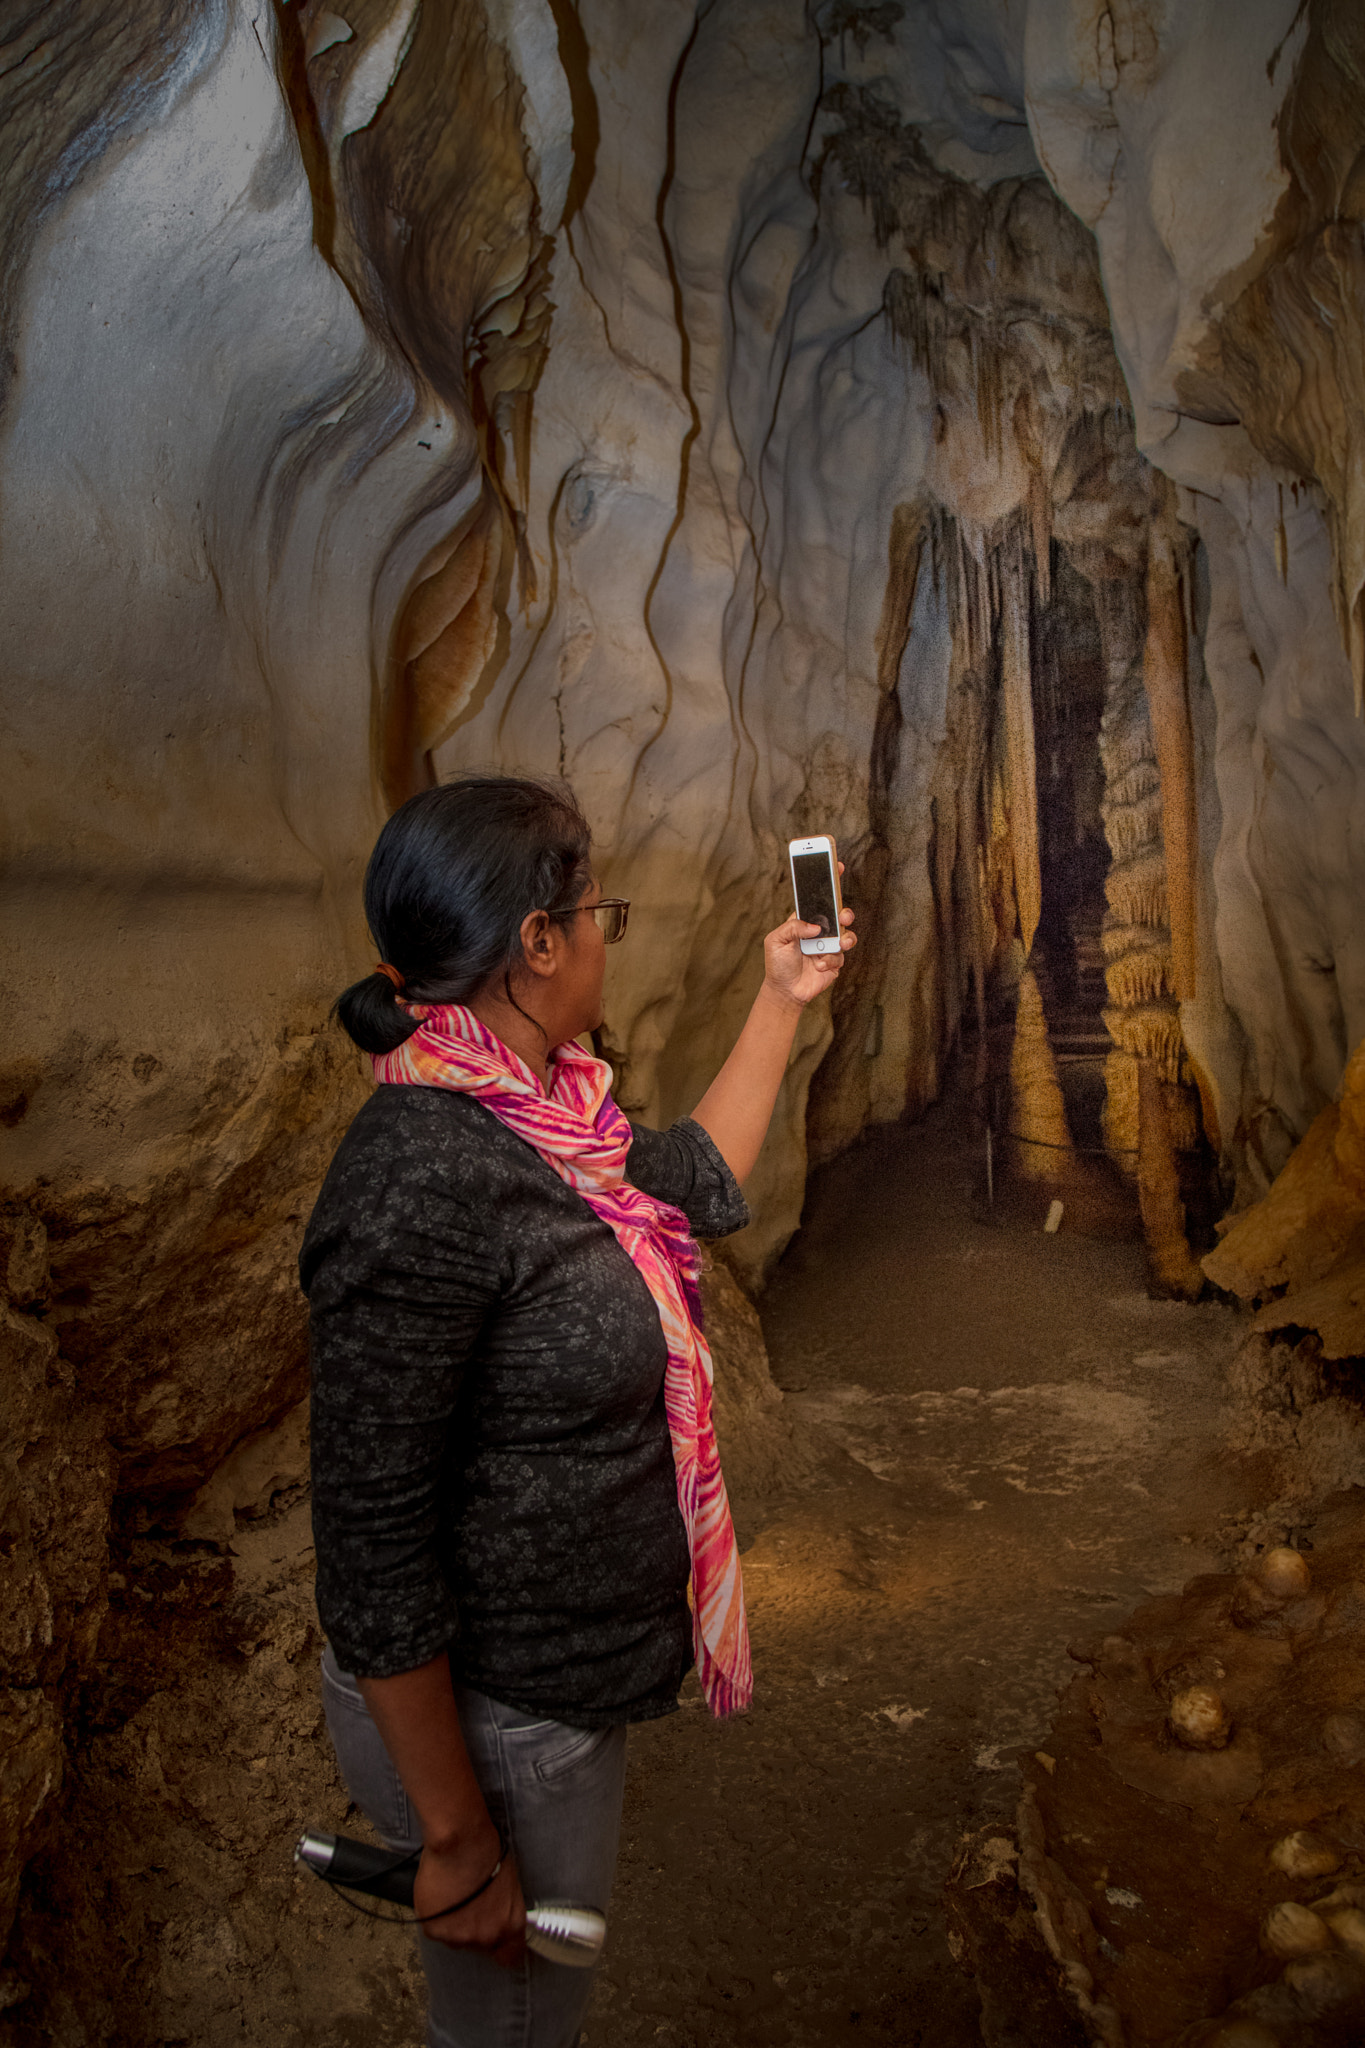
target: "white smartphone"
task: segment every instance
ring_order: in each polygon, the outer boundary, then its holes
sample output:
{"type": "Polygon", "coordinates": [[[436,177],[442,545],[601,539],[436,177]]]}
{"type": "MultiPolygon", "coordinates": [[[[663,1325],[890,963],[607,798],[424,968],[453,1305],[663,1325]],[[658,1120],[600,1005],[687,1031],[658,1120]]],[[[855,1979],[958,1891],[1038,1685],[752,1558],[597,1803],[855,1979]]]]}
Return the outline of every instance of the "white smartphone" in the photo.
{"type": "Polygon", "coordinates": [[[799,940],[801,951],[807,955],[840,953],[842,932],[840,913],[842,907],[835,840],[827,834],[789,841],[789,856],[797,915],[804,922],[818,924],[821,936],[799,940]]]}

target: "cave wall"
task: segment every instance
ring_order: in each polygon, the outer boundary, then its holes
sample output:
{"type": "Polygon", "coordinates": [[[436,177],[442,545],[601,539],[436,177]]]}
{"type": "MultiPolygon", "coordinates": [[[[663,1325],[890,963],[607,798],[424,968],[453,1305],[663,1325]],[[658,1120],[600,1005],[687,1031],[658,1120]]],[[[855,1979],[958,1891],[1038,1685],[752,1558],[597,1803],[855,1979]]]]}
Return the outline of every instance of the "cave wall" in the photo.
{"type": "Polygon", "coordinates": [[[1131,579],[1148,510],[1092,241],[1041,177],[1021,109],[978,117],[941,168],[921,142],[949,69],[938,17],[854,9],[845,29],[793,2],[725,7],[661,15],[647,50],[612,9],[580,7],[592,101],[594,178],[557,237],[548,290],[556,305],[548,357],[534,394],[524,546],[505,664],[434,756],[437,767],[529,761],[568,773],[594,815],[610,887],[641,901],[631,945],[610,963],[607,1036],[626,1103],[665,1118],[694,1102],[731,1041],[759,971],[755,935],[785,908],[784,840],[820,826],[837,834],[865,933],[833,1012],[808,1017],[755,1183],[757,1220],[732,1253],[759,1280],[798,1221],[806,1161],[933,1099],[965,1006],[1012,960],[1017,888],[1037,898],[1037,829],[1028,689],[1029,614],[1047,599],[1053,534],[1066,504],[1085,505],[1070,553],[1091,577],[1131,579]]]}
{"type": "MultiPolygon", "coordinates": [[[[302,129],[295,108],[304,29],[290,14],[213,1],[197,6],[7,8],[0,113],[5,125],[4,409],[0,417],[0,636],[7,773],[1,1071],[6,1269],[2,1709],[17,1738],[0,1777],[0,1915],[7,1927],[23,1857],[54,1819],[63,1766],[62,1726],[98,1653],[111,1530],[178,1514],[238,1440],[275,1422],[306,1387],[306,1335],[292,1262],[325,1162],[366,1088],[359,1061],[325,1022],[328,1003],[365,960],[357,884],[383,810],[379,691],[407,598],[437,543],[478,510],[486,476],[460,345],[439,384],[350,285],[320,123],[302,129]]],[[[471,261],[450,267],[471,318],[529,262],[525,224],[539,203],[517,94],[508,153],[471,261]]],[[[374,9],[382,24],[334,111],[332,141],[366,130],[400,63],[396,10],[374,9]]],[[[506,48],[485,23],[472,51],[450,44],[446,75],[423,74],[443,106],[507,100],[506,48]]]]}
{"type": "Polygon", "coordinates": [[[1348,1053],[1365,1032],[1361,979],[1365,942],[1355,910],[1365,875],[1349,823],[1360,800],[1365,734],[1359,715],[1365,645],[1361,635],[1357,368],[1362,206],[1361,20],[1349,6],[1258,1],[1236,16],[1211,1],[1181,9],[1036,7],[1029,9],[1024,92],[1040,159],[1060,193],[1094,231],[1141,452],[1180,486],[1180,516],[1200,535],[1210,606],[1202,653],[1210,702],[1200,702],[1199,982],[1181,1009],[1186,1039],[1207,1080],[1213,1123],[1244,1201],[1262,1192],[1338,1085],[1348,1053]]]}
{"type": "Polygon", "coordinates": [[[635,900],[630,943],[611,958],[605,1042],[626,1107],[664,1119],[692,1106],[730,1043],[760,973],[759,934],[785,911],[784,840],[817,825],[839,835],[864,941],[834,1005],[806,1017],[735,1257],[759,1280],[798,1223],[806,1163],[934,1097],[961,1024],[1017,979],[1042,912],[1032,678],[1061,589],[1098,629],[1111,692],[1143,678],[1162,781],[1162,876],[1149,929],[1159,1013],[1134,1000],[1127,1057],[1175,1030],[1236,1201],[1257,1196],[1332,1094],[1365,1021],[1358,789],[1365,762],[1360,488],[1361,29],[1346,0],[1222,6],[937,0],[923,5],[681,0],[352,0],[345,6],[18,1],[1,12],[0,609],[6,748],[3,1126],[8,1365],[3,1710],[22,1737],[1,1797],[0,1919],[59,1791],[63,1717],[98,1646],[109,1527],[180,1521],[235,1444],[285,1415],[303,1387],[305,1345],[291,1259],[324,1162],[367,1085],[325,1009],[366,960],[358,877],[386,808],[429,777],[470,765],[567,773],[593,819],[605,886],[635,900]]]}

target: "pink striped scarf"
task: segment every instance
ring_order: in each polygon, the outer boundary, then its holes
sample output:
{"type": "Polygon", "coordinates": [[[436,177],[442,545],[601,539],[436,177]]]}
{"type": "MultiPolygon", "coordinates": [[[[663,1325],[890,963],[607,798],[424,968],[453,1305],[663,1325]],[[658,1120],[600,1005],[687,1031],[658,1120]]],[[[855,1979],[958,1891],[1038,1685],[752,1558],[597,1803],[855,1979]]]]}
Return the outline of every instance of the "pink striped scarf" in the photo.
{"type": "Polygon", "coordinates": [[[699,1256],[682,1212],[626,1183],[622,1172],[633,1134],[609,1092],[611,1069],[569,1041],[551,1050],[548,1094],[529,1067],[462,1005],[429,1006],[405,1005],[420,1022],[418,1030],[393,1052],[373,1059],[379,1081],[444,1087],[471,1095],[540,1154],[612,1230],[651,1291],[666,1339],[665,1403],[676,1469],[678,1497],[691,1555],[694,1648],[702,1687],[711,1711],[720,1717],[748,1708],[752,1695],[751,1665],[739,1557],[711,1418],[713,1366],[703,1331],[698,1281],[699,1256]]]}

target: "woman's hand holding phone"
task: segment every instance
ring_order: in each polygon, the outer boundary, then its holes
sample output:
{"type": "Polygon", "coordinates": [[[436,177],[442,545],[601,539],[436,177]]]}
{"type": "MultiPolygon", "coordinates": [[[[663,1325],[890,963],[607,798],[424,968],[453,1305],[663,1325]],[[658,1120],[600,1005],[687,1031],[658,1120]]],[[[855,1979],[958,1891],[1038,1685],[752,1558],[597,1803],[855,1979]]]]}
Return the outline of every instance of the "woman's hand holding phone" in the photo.
{"type": "Polygon", "coordinates": [[[765,938],[765,979],[731,1055],[693,1113],[695,1120],[708,1132],[737,1180],[743,1184],[756,1164],[805,1005],[829,988],[842,966],[843,955],[855,946],[852,909],[841,909],[839,951],[803,954],[802,942],[832,935],[795,914],[765,938]]]}
{"type": "MultiPolygon", "coordinates": [[[[843,958],[858,942],[853,932],[854,912],[845,906],[840,915],[841,933],[840,952],[814,955],[802,954],[800,941],[821,937],[821,926],[803,921],[795,913],[765,939],[765,985],[775,994],[802,1007],[827,989],[841,970],[843,958]]],[[[844,863],[838,862],[840,876],[844,871],[844,863]]]]}

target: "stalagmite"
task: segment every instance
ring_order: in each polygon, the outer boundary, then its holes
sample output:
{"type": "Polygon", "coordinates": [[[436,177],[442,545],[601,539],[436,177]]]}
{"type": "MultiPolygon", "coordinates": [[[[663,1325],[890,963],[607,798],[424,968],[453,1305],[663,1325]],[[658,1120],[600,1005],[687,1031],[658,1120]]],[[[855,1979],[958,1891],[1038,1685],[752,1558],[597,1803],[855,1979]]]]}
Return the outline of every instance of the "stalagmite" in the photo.
{"type": "Polygon", "coordinates": [[[1142,1057],[1136,1061],[1138,1086],[1138,1190],[1152,1280],[1161,1292],[1194,1300],[1203,1289],[1203,1275],[1191,1255],[1185,1233],[1184,1214],[1160,1073],[1155,1061],[1142,1057]]]}
{"type": "MultiPolygon", "coordinates": [[[[1165,773],[1157,758],[1153,689],[1168,727],[1180,723],[1168,702],[1174,691],[1175,648],[1179,650],[1179,692],[1183,707],[1183,616],[1176,582],[1149,566],[1148,587],[1162,621],[1158,630],[1149,622],[1141,662],[1113,668],[1101,730],[1101,754],[1107,781],[1101,809],[1112,858],[1105,884],[1107,908],[1102,935],[1108,1003],[1103,1019],[1116,1048],[1106,1062],[1105,1140],[1119,1166],[1137,1175],[1153,1270],[1161,1285],[1188,1296],[1198,1292],[1184,1231],[1174,1154],[1196,1149],[1200,1134],[1197,1097],[1187,1082],[1172,944],[1171,871],[1164,839],[1165,773]]],[[[1187,756],[1168,746],[1179,757],[1173,770],[1178,788],[1190,789],[1187,756]]],[[[1163,559],[1163,543],[1152,537],[1154,558],[1163,559]]],[[[1192,896],[1179,914],[1192,916],[1192,896]]],[[[1184,817],[1183,799],[1173,813],[1184,817]]]]}
{"type": "Polygon", "coordinates": [[[1117,1049],[1108,1054],[1105,1061],[1105,1102],[1101,1118],[1105,1144],[1116,1163],[1128,1175],[1136,1174],[1139,1142],[1138,1060],[1130,1053],[1117,1049]]]}
{"type": "Polygon", "coordinates": [[[1042,997],[1033,971],[1029,968],[1021,978],[1011,1061],[1011,1133],[1017,1142],[1014,1148],[1019,1172],[1026,1177],[1045,1180],[1056,1176],[1072,1145],[1054,1056],[1049,1044],[1042,997]]]}
{"type": "Polygon", "coordinates": [[[1135,1058],[1157,1058],[1168,1074],[1179,1057],[1179,1022],[1172,995],[1167,868],[1162,840],[1162,786],[1154,750],[1149,713],[1137,671],[1132,667],[1110,688],[1101,727],[1101,756],[1107,780],[1101,810],[1112,857],[1104,887],[1108,907],[1101,936],[1111,1005],[1104,1018],[1116,1043],[1135,1058]]]}

